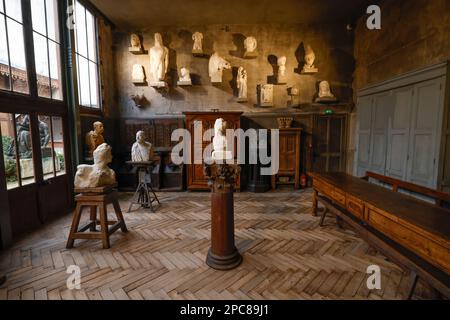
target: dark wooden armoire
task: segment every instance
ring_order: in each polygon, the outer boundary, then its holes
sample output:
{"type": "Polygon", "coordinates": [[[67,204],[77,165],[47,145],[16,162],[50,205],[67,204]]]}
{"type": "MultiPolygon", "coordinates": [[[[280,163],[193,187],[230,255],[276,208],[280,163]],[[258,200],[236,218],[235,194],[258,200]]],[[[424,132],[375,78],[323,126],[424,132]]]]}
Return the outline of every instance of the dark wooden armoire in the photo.
{"type": "MultiPolygon", "coordinates": [[[[201,122],[202,130],[202,138],[205,131],[209,129],[214,129],[215,120],[222,117],[227,123],[227,129],[240,129],[240,118],[243,112],[185,112],[186,120],[186,127],[189,131],[191,135],[191,140],[190,157],[193,163],[196,140],[194,136],[195,126],[199,126],[201,122]]],[[[203,169],[203,164],[187,164],[187,186],[188,190],[209,190],[207,178],[204,176],[203,169]]],[[[212,138],[211,141],[202,141],[201,145],[202,155],[204,149],[210,144],[212,143],[212,138]]],[[[238,142],[236,138],[235,145],[234,156],[237,157],[238,142]]],[[[240,179],[239,177],[236,183],[236,188],[240,190],[240,179]]]]}

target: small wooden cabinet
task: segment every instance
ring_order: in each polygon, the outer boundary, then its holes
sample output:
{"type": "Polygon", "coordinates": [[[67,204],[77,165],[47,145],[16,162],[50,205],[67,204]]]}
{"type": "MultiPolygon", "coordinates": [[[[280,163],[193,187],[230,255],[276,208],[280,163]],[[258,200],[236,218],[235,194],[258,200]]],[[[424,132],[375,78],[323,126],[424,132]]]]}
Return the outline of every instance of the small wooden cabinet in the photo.
{"type": "Polygon", "coordinates": [[[277,175],[272,176],[272,187],[274,190],[278,184],[292,184],[296,190],[300,187],[300,165],[301,143],[301,137],[302,129],[298,128],[290,128],[288,129],[279,129],[279,170],[277,175]]]}
{"type": "MultiPolygon", "coordinates": [[[[194,134],[195,128],[201,124],[202,131],[201,129],[202,138],[206,130],[214,128],[215,121],[219,118],[223,118],[227,123],[227,128],[236,130],[240,128],[240,118],[243,112],[185,112],[186,118],[186,128],[190,131],[191,138],[190,158],[194,163],[194,155],[196,144],[197,143],[194,134]]],[[[203,172],[204,163],[201,164],[187,164],[187,186],[188,190],[209,190],[208,181],[203,172]]],[[[203,150],[213,141],[201,141],[201,149],[203,155],[203,150]]],[[[237,158],[238,143],[237,139],[235,140],[234,157],[237,158]]],[[[240,190],[240,177],[237,178],[236,185],[236,189],[240,190]]]]}

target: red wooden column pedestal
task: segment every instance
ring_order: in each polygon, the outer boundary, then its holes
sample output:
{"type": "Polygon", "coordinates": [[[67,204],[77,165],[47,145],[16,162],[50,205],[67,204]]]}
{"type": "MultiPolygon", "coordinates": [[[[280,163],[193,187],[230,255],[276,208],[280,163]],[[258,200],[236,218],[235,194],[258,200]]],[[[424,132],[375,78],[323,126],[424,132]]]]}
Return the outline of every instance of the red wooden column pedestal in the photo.
{"type": "Polygon", "coordinates": [[[213,164],[211,165],[205,165],[204,170],[205,176],[208,178],[212,193],[211,194],[211,247],[208,253],[206,261],[207,265],[214,269],[223,270],[229,270],[238,267],[242,261],[242,257],[235,246],[234,229],[234,197],[233,197],[236,178],[240,172],[240,166],[233,164],[213,164]]]}

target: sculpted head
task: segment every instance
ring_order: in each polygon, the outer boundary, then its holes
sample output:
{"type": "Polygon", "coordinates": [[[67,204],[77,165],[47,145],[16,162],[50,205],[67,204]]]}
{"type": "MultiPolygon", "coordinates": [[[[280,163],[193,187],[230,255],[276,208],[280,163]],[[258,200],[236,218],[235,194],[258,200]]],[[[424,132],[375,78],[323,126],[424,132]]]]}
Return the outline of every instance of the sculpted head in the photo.
{"type": "Polygon", "coordinates": [[[162,37],[160,33],[155,33],[154,36],[155,46],[163,46],[163,42],[162,37]]]}
{"type": "Polygon", "coordinates": [[[146,135],[144,131],[141,130],[136,133],[136,141],[139,143],[145,143],[146,141],[146,135]]]}
{"type": "Polygon", "coordinates": [[[305,60],[306,66],[310,67],[312,68],[314,64],[315,60],[315,54],[311,47],[308,44],[305,50],[305,60]]]}
{"type": "Polygon", "coordinates": [[[223,118],[218,118],[220,119],[217,119],[214,126],[215,136],[225,136],[226,132],[227,123],[226,122],[223,118]]]}
{"type": "Polygon", "coordinates": [[[279,57],[277,61],[278,65],[278,66],[283,67],[286,65],[287,60],[286,56],[282,56],[280,57],[279,57]]]}
{"type": "Polygon", "coordinates": [[[251,37],[247,37],[244,41],[244,46],[247,51],[248,52],[252,52],[256,50],[257,46],[257,40],[253,37],[249,36],[251,37]]]}
{"type": "Polygon", "coordinates": [[[102,134],[104,131],[104,127],[102,122],[96,121],[98,122],[94,122],[93,127],[96,134],[102,134]]]}
{"type": "Polygon", "coordinates": [[[138,35],[137,34],[133,34],[132,33],[130,42],[132,47],[140,47],[140,39],[138,35]]]}
{"type": "Polygon", "coordinates": [[[111,147],[106,143],[104,143],[99,146],[96,149],[93,153],[94,160],[94,164],[97,165],[105,166],[110,163],[111,163],[112,159],[111,147]]]}
{"type": "Polygon", "coordinates": [[[190,75],[190,73],[188,69],[184,67],[180,69],[181,77],[184,78],[185,78],[190,75]]]}
{"type": "Polygon", "coordinates": [[[330,86],[328,81],[321,81],[319,84],[319,97],[327,97],[332,96],[331,89],[330,91],[330,86]]]}
{"type": "Polygon", "coordinates": [[[192,37],[193,40],[196,41],[201,41],[203,38],[203,34],[199,32],[195,32],[192,37]]]}

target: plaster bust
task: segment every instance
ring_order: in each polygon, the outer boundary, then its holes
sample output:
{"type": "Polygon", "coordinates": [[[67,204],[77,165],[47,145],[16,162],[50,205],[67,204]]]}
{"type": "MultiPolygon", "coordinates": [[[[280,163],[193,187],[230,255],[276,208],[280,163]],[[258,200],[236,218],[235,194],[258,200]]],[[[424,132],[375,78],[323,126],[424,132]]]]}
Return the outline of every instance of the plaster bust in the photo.
{"type": "Polygon", "coordinates": [[[146,162],[150,161],[153,157],[153,150],[152,145],[150,142],[146,141],[146,136],[144,131],[138,131],[136,134],[136,142],[133,144],[131,152],[133,162],[146,162]]]}
{"type": "Polygon", "coordinates": [[[226,135],[227,123],[224,119],[220,118],[215,121],[214,130],[215,134],[213,140],[213,150],[212,156],[213,160],[228,160],[233,158],[232,152],[227,150],[227,142],[226,135]]]}
{"type": "Polygon", "coordinates": [[[278,67],[278,83],[286,83],[286,65],[287,59],[285,56],[281,56],[277,61],[278,67]]]}
{"type": "Polygon", "coordinates": [[[93,154],[94,158],[94,165],[79,165],[76,173],[74,182],[75,188],[93,188],[105,186],[112,185],[116,183],[116,176],[114,171],[107,166],[112,160],[111,148],[108,144],[104,143],[95,149],[93,154]]]}
{"type": "Polygon", "coordinates": [[[132,82],[135,83],[141,83],[145,82],[145,78],[144,69],[142,65],[138,64],[134,64],[133,66],[132,75],[132,82]]]}
{"type": "Polygon", "coordinates": [[[93,123],[93,129],[95,129],[91,131],[86,134],[86,144],[88,152],[88,156],[92,158],[93,154],[97,147],[105,142],[103,137],[104,127],[102,123],[98,121],[93,123]]]}
{"type": "Polygon", "coordinates": [[[331,91],[329,82],[327,81],[321,81],[319,84],[319,90],[318,97],[316,100],[316,102],[333,102],[337,101],[336,97],[334,95],[331,91]]]}
{"type": "Polygon", "coordinates": [[[226,69],[230,69],[231,67],[230,63],[225,60],[224,58],[220,57],[218,53],[216,52],[210,57],[209,64],[209,74],[212,83],[220,83],[222,82],[222,78],[223,70],[226,69]]]}
{"type": "Polygon", "coordinates": [[[241,66],[238,70],[237,77],[238,98],[238,102],[239,101],[243,102],[247,100],[247,91],[248,93],[247,86],[247,73],[245,69],[241,66]]]}
{"type": "Polygon", "coordinates": [[[165,81],[165,76],[168,70],[169,62],[169,53],[168,48],[163,45],[162,37],[160,33],[155,33],[154,38],[155,42],[153,47],[150,50],[150,71],[152,75],[154,83],[155,82],[165,81]]]}
{"type": "Polygon", "coordinates": [[[315,60],[316,58],[315,54],[310,45],[307,45],[305,49],[305,55],[304,60],[305,58],[305,64],[302,71],[304,73],[316,73],[319,71],[318,70],[314,65],[315,60]]]}
{"type": "Polygon", "coordinates": [[[246,50],[244,57],[253,57],[257,56],[257,51],[256,53],[257,45],[257,39],[251,36],[249,37],[247,37],[244,41],[244,46],[246,50]]]}
{"type": "Polygon", "coordinates": [[[187,82],[191,82],[190,72],[190,70],[184,67],[180,69],[180,81],[187,82]]]}
{"type": "Polygon", "coordinates": [[[199,32],[195,32],[192,36],[192,38],[194,42],[192,52],[195,53],[199,54],[203,53],[202,42],[203,38],[203,34],[199,32]]]}
{"type": "Polygon", "coordinates": [[[142,47],[140,39],[138,35],[136,34],[131,34],[130,39],[130,44],[129,51],[135,53],[139,53],[142,51],[142,47]]]}

